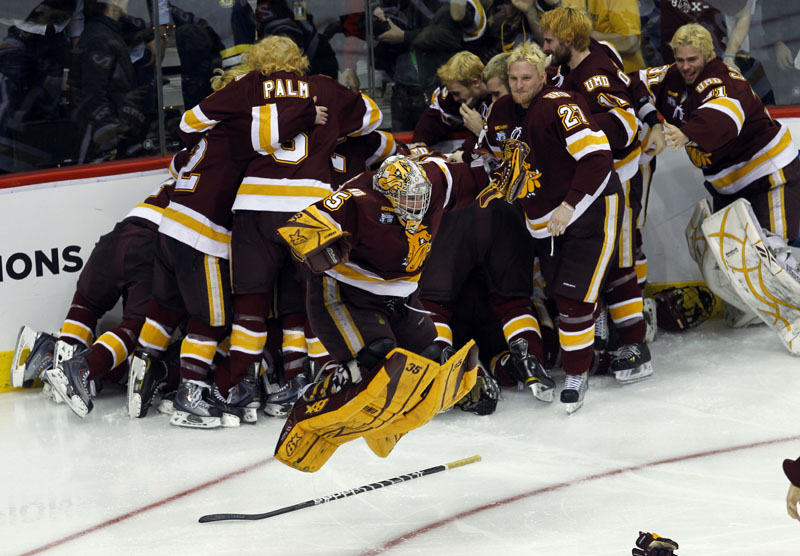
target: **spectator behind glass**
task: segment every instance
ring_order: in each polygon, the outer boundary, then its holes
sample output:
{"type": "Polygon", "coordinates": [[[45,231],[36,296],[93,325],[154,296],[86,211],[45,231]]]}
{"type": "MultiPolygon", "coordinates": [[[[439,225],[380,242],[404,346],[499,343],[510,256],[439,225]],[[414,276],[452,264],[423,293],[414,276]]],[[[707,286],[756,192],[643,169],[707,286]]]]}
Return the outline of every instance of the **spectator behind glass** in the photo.
{"type": "Polygon", "coordinates": [[[600,41],[607,41],[615,47],[623,59],[625,72],[641,70],[644,66],[644,62],[641,52],[641,25],[638,0],[563,0],[562,6],[585,10],[590,16],[593,23],[591,38],[600,41]]]}
{"type": "Polygon", "coordinates": [[[45,0],[37,5],[23,21],[15,21],[0,45],[0,171],[20,171],[33,169],[61,162],[50,149],[34,137],[26,138],[34,123],[54,121],[64,117],[60,100],[68,43],[64,31],[75,9],[75,0],[45,0]]]}
{"type": "Polygon", "coordinates": [[[256,8],[256,18],[257,30],[259,39],[272,35],[287,36],[301,48],[310,62],[309,75],[320,74],[329,76],[335,80],[338,79],[338,62],[328,40],[325,36],[318,33],[311,14],[306,11],[306,2],[289,2],[289,0],[258,0],[256,8]]]}
{"type": "Polygon", "coordinates": [[[774,0],[767,0],[761,3],[762,24],[766,41],[763,60],[769,79],[773,85],[775,99],[778,104],[800,104],[800,5],[774,0]]]}
{"type": "Polygon", "coordinates": [[[396,5],[407,17],[407,28],[402,30],[391,17],[385,17],[382,13],[377,17],[385,19],[390,28],[378,36],[379,42],[398,46],[403,48],[398,54],[391,79],[394,83],[392,90],[391,110],[392,118],[392,131],[413,130],[428,105],[432,93],[438,85],[436,70],[454,54],[462,49],[462,27],[451,17],[449,4],[443,4],[436,0],[400,0],[396,5]]]}
{"type": "Polygon", "coordinates": [[[501,52],[509,52],[527,40],[535,42],[541,46],[543,40],[539,20],[541,14],[560,5],[560,0],[502,0],[494,4],[490,18],[488,35],[492,38],[491,51],[495,54],[501,52]]]}
{"type": "Polygon", "coordinates": [[[138,149],[147,129],[142,102],[147,92],[147,85],[138,85],[129,47],[125,41],[119,20],[124,16],[128,0],[112,0],[105,2],[90,0],[85,5],[86,23],[73,56],[70,80],[70,91],[73,114],[81,134],[78,161],[82,163],[125,158],[138,149]]]}
{"type": "Polygon", "coordinates": [[[639,8],[641,27],[641,51],[646,67],[656,67],[664,64],[660,51],[661,36],[660,35],[660,27],[661,13],[660,0],[639,0],[639,8]]]}

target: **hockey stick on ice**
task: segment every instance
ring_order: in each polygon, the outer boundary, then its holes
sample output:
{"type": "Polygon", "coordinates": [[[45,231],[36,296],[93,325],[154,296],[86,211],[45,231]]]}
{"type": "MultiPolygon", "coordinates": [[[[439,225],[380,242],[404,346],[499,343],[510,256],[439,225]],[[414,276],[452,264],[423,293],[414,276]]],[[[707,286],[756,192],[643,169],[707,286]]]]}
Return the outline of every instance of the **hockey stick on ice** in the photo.
{"type": "Polygon", "coordinates": [[[471,457],[407,474],[398,476],[378,482],[372,483],[356,488],[340,492],[320,498],[314,499],[261,514],[234,514],[226,513],[205,515],[199,518],[200,523],[229,520],[259,520],[326,503],[335,500],[386,487],[450,469],[481,461],[480,454],[471,457]]]}

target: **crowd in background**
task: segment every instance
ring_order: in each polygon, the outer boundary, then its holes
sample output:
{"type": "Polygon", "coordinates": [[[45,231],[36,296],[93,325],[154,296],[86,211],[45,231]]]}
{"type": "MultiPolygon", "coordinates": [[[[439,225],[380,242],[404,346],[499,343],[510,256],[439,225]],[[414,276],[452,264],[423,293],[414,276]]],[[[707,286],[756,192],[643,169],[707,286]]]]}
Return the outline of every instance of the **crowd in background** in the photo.
{"type": "Polygon", "coordinates": [[[23,0],[0,8],[0,128],[0,172],[5,173],[169,153],[179,149],[177,127],[181,114],[211,93],[209,81],[215,69],[236,65],[250,44],[268,35],[286,35],[296,42],[311,60],[310,72],[331,75],[350,88],[367,90],[387,115],[383,127],[393,132],[413,130],[439,82],[435,71],[457,51],[470,50],[486,62],[495,54],[510,50],[527,38],[541,43],[540,15],[560,4],[586,9],[595,23],[594,38],[612,43],[622,55],[627,71],[673,62],[667,42],[676,28],[688,22],[699,22],[711,31],[719,57],[739,68],[766,105],[800,105],[800,8],[788,2],[756,0],[413,0],[381,0],[368,3],[361,0],[107,0],[23,0]]]}

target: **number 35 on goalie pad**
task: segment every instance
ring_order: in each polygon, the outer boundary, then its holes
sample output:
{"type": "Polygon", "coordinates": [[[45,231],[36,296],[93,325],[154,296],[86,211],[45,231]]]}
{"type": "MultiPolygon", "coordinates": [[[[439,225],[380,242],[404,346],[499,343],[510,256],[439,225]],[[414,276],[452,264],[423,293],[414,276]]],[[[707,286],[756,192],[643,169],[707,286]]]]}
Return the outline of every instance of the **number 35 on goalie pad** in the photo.
{"type": "Polygon", "coordinates": [[[389,353],[379,369],[370,380],[365,380],[330,397],[308,404],[301,398],[296,402],[282,431],[276,448],[275,457],[284,464],[302,471],[314,472],[320,469],[340,445],[360,437],[365,437],[370,448],[379,456],[386,457],[405,433],[426,423],[440,411],[451,406],[473,388],[477,377],[477,349],[471,341],[446,363],[442,365],[411,352],[398,348],[389,353]]]}
{"type": "Polygon", "coordinates": [[[733,289],[742,301],[772,329],[777,332],[782,342],[793,355],[800,355],[800,274],[788,265],[784,267],[775,258],[749,203],[745,199],[740,199],[706,219],[701,226],[709,248],[720,268],[727,276],[733,289]]]}

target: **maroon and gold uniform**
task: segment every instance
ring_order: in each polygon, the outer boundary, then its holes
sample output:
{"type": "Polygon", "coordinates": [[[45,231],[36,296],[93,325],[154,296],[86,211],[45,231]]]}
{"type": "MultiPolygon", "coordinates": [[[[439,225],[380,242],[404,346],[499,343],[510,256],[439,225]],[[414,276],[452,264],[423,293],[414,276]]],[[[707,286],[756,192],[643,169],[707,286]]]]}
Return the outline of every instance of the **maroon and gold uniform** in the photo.
{"type": "Polygon", "coordinates": [[[140,344],[151,351],[160,352],[166,348],[172,330],[185,311],[190,317],[181,350],[181,374],[183,378],[204,379],[213,360],[218,342],[226,332],[230,317],[229,299],[231,290],[228,264],[232,222],[231,207],[249,161],[279,151],[282,143],[315,124],[316,110],[307,81],[292,73],[278,72],[266,76],[257,71],[251,71],[235,79],[183,114],[180,130],[184,142],[192,147],[191,156],[179,173],[173,198],[164,213],[160,228],[159,255],[156,261],[152,302],[148,310],[148,318],[140,335],[140,344]]]}
{"type": "MultiPolygon", "coordinates": [[[[455,100],[448,93],[447,87],[443,86],[436,89],[432,95],[430,105],[424,112],[415,128],[411,143],[423,143],[432,146],[446,139],[448,134],[454,130],[463,129],[463,120],[460,114],[461,103],[455,100]]],[[[476,109],[485,120],[492,102],[490,96],[479,99],[476,109]]]]}
{"type": "Polygon", "coordinates": [[[80,274],[75,293],[60,333],[60,340],[72,345],[92,346],[92,350],[85,356],[89,372],[89,380],[100,378],[125,361],[134,347],[145,318],[147,304],[152,294],[153,261],[161,214],[169,202],[177,175],[177,168],[185,162],[188,152],[184,150],[174,156],[169,168],[170,175],[145,199],[135,207],[110,232],[99,239],[80,274]],[[94,339],[95,329],[100,318],[114,307],[121,298],[124,303],[121,322],[94,339]]]}
{"type": "MultiPolygon", "coordinates": [[[[612,259],[620,222],[621,200],[619,181],[613,169],[613,159],[607,138],[593,118],[583,97],[574,93],[546,87],[536,96],[528,109],[525,140],[531,148],[528,160],[536,184],[532,192],[518,202],[524,211],[529,232],[536,240],[535,245],[549,296],[554,297],[559,313],[559,338],[563,356],[562,365],[567,374],[581,374],[589,369],[593,353],[594,331],[593,309],[612,259]],[[564,201],[574,208],[573,215],[563,235],[553,239],[546,227],[551,215],[564,201]]],[[[508,97],[502,97],[496,105],[508,97]]]]}
{"type": "MultiPolygon", "coordinates": [[[[333,175],[331,157],[340,138],[365,136],[376,130],[382,122],[382,113],[374,101],[367,96],[350,90],[325,75],[312,75],[302,79],[307,94],[328,109],[328,122],[296,134],[283,143],[278,149],[252,160],[245,173],[233,204],[234,217],[231,250],[231,276],[234,295],[234,324],[231,339],[231,384],[243,378],[252,362],[259,361],[266,341],[266,319],[272,308],[272,292],[277,279],[281,276],[281,297],[284,308],[299,317],[282,316],[292,322],[291,329],[284,327],[284,340],[292,339],[294,345],[283,347],[293,353],[292,359],[300,360],[306,349],[302,330],[303,292],[301,283],[292,278],[293,268],[286,247],[275,237],[275,232],[290,216],[332,193],[333,175]]],[[[288,370],[293,362],[284,358],[284,364],[288,370]]]]}
{"type": "Polygon", "coordinates": [[[614,160],[614,166],[622,188],[624,205],[620,218],[621,225],[617,240],[617,261],[608,273],[608,282],[603,289],[604,296],[609,308],[609,313],[620,334],[622,344],[631,344],[643,341],[646,331],[643,313],[643,301],[634,266],[637,256],[637,221],[642,207],[642,175],[638,168],[641,149],[639,138],[639,120],[629,90],[631,81],[622,68],[617,51],[609,44],[591,40],[588,55],[574,69],[561,65],[555,78],[560,89],[568,90],[580,95],[586,100],[593,118],[608,138],[614,160]]]}
{"type": "Polygon", "coordinates": [[[415,295],[423,268],[437,234],[444,212],[468,206],[488,183],[488,178],[482,167],[472,167],[464,163],[450,164],[438,161],[425,162],[421,166],[432,185],[430,206],[417,230],[411,233],[399,221],[389,200],[381,193],[372,189],[372,173],[365,173],[351,181],[346,188],[304,210],[326,220],[334,228],[350,234],[351,247],[348,259],[335,265],[323,274],[310,279],[308,284],[307,309],[312,329],[338,363],[351,359],[374,340],[382,338],[394,338],[398,345],[419,353],[434,342],[436,332],[431,320],[423,313],[415,295]]]}
{"type": "Polygon", "coordinates": [[[362,136],[345,138],[337,144],[335,151],[331,157],[331,163],[333,170],[333,183],[336,188],[340,187],[346,182],[372,166],[397,153],[398,144],[393,135],[385,131],[377,130],[362,136]]]}
{"type": "Polygon", "coordinates": [[[750,202],[761,225],[791,240],[797,239],[800,225],[800,166],[797,149],[787,127],[771,118],[745,77],[715,57],[708,63],[692,85],[687,85],[675,65],[649,68],[640,73],[653,94],[656,107],[668,122],[678,127],[689,139],[686,150],[693,164],[702,170],[706,187],[713,199],[715,212],[739,198],[745,198],[750,202]]]}

